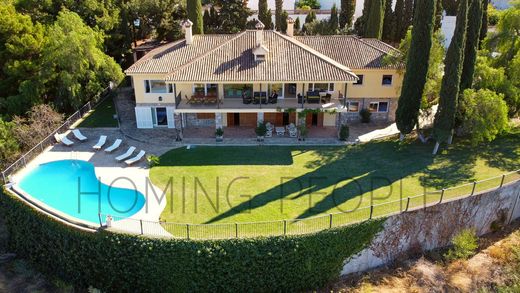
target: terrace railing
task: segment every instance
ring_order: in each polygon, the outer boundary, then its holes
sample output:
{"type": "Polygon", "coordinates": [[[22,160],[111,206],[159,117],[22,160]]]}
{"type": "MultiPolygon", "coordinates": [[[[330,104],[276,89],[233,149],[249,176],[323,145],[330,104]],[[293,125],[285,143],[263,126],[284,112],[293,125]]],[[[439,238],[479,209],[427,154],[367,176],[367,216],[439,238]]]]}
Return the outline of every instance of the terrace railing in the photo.
{"type": "Polygon", "coordinates": [[[95,108],[107,98],[110,96],[111,87],[109,86],[93,97],[92,101],[86,103],[66,119],[63,124],[58,127],[50,133],[36,145],[28,151],[20,156],[21,157],[1,172],[3,183],[5,184],[9,182],[9,176],[27,165],[27,163],[43,152],[47,147],[56,143],[54,136],[57,133],[62,133],[70,129],[71,126],[86,115],[90,111],[95,108]]]}
{"type": "MultiPolygon", "coordinates": [[[[332,213],[303,219],[293,219],[259,222],[244,222],[213,224],[198,224],[163,222],[157,222],[128,218],[120,218],[110,215],[112,222],[112,230],[116,231],[120,230],[148,236],[161,237],[170,237],[190,239],[218,239],[241,238],[306,234],[342,226],[346,226],[372,219],[384,217],[436,205],[453,200],[472,196],[485,191],[493,191],[520,180],[520,169],[498,176],[470,183],[408,197],[403,197],[397,200],[373,204],[345,212],[332,213]]],[[[99,213],[99,226],[105,228],[107,215],[99,213]]]]}

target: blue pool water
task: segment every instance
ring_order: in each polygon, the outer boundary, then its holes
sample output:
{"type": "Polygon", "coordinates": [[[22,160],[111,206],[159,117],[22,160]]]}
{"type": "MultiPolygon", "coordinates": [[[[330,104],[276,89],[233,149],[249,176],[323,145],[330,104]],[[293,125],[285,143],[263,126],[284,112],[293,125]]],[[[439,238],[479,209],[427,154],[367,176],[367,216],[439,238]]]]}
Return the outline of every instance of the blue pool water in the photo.
{"type": "Polygon", "coordinates": [[[145,198],[143,194],[135,190],[108,186],[100,182],[96,176],[94,166],[89,162],[77,160],[62,160],[41,164],[22,178],[18,185],[23,191],[52,208],[76,218],[94,223],[99,223],[98,213],[115,216],[114,220],[120,217],[127,218],[138,212],[145,205],[145,198]]]}

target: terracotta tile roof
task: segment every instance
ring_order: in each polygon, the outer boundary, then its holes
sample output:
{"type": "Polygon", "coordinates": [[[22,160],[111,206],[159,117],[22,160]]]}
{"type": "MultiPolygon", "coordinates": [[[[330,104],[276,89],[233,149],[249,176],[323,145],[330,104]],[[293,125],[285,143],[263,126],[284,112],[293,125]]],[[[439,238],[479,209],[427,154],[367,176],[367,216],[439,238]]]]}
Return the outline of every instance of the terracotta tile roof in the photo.
{"type": "Polygon", "coordinates": [[[384,64],[383,59],[387,54],[399,54],[398,50],[383,42],[376,39],[362,39],[356,36],[344,35],[333,35],[329,36],[294,36],[295,39],[309,46],[322,53],[352,69],[370,69],[375,68],[392,69],[401,68],[403,64],[391,65],[384,64]]]}
{"type": "Polygon", "coordinates": [[[192,82],[199,81],[210,82],[227,81],[231,82],[250,81],[354,81],[358,78],[351,72],[349,68],[316,51],[315,50],[279,33],[271,31],[263,31],[264,44],[269,50],[266,61],[255,62],[252,50],[255,46],[256,31],[245,31],[229,41],[171,72],[165,80],[172,81],[192,82]]]}
{"type": "Polygon", "coordinates": [[[159,47],[151,51],[136,62],[125,71],[127,74],[150,73],[168,73],[179,67],[200,56],[206,52],[222,44],[236,36],[237,35],[225,34],[218,35],[193,35],[193,44],[189,46],[185,44],[185,40],[170,43],[159,47]]]}

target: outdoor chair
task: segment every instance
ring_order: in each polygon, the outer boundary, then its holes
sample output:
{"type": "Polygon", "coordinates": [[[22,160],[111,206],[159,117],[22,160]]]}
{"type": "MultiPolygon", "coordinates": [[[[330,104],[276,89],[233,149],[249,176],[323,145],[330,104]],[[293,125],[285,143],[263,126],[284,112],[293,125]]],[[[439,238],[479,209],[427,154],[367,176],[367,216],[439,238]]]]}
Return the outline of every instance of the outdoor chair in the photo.
{"type": "Polygon", "coordinates": [[[249,95],[249,97],[244,95],[242,96],[243,104],[250,104],[252,103],[252,99],[249,95]]]}
{"type": "Polygon", "coordinates": [[[278,94],[275,93],[275,94],[271,96],[268,98],[268,102],[272,104],[276,104],[277,102],[278,94]]]}
{"type": "Polygon", "coordinates": [[[298,104],[301,104],[305,102],[305,98],[299,93],[297,96],[297,100],[298,104]]]}
{"type": "Polygon", "coordinates": [[[82,142],[87,140],[87,137],[82,134],[79,129],[74,129],[72,132],[73,134],[76,138],[77,139],[81,141],[82,141],[82,142]]]}
{"type": "Polygon", "coordinates": [[[326,95],[321,98],[321,102],[324,104],[329,103],[331,102],[331,98],[332,98],[331,94],[327,93],[326,95]]]}
{"type": "Polygon", "coordinates": [[[116,139],[116,140],[112,145],[105,149],[106,154],[107,153],[110,153],[115,150],[121,145],[122,141],[121,139],[116,139]]]}
{"type": "Polygon", "coordinates": [[[71,146],[75,143],[74,142],[70,140],[65,136],[67,135],[61,135],[57,133],[54,136],[57,142],[61,142],[63,144],[67,146],[71,146]]]}
{"type": "Polygon", "coordinates": [[[141,150],[136,156],[132,158],[125,161],[125,163],[129,166],[137,162],[143,158],[145,154],[145,151],[143,150],[141,150]]]}
{"type": "Polygon", "coordinates": [[[290,138],[291,137],[297,137],[297,130],[294,126],[294,128],[290,128],[289,131],[290,138]]]}
{"type": "Polygon", "coordinates": [[[106,142],[107,138],[107,136],[103,135],[101,135],[96,145],[93,146],[93,149],[96,150],[100,150],[106,142]]]}
{"type": "Polygon", "coordinates": [[[127,151],[127,152],[115,158],[115,160],[119,162],[129,158],[133,153],[135,151],[136,147],[131,146],[127,151]]]}

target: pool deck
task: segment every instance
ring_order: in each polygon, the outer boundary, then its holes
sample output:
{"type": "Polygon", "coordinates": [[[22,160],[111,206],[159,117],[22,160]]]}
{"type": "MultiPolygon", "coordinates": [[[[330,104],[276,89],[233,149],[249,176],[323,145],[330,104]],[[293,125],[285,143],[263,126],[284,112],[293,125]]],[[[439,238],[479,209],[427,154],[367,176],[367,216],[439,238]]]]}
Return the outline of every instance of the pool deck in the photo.
{"type": "MultiPolygon", "coordinates": [[[[80,142],[74,139],[74,146],[68,147],[61,144],[56,144],[48,148],[12,177],[15,187],[18,179],[22,177],[40,164],[60,160],[82,160],[92,163],[95,167],[96,175],[102,183],[111,186],[132,189],[134,189],[142,193],[146,199],[146,205],[138,212],[127,219],[114,219],[111,229],[138,234],[141,234],[141,222],[138,220],[143,220],[150,230],[152,223],[159,227],[154,227],[156,236],[171,236],[158,224],[159,218],[166,205],[166,198],[159,200],[156,198],[161,198],[162,190],[153,185],[148,179],[149,171],[145,158],[131,166],[126,166],[125,162],[118,162],[114,159],[119,155],[125,153],[130,145],[137,147],[134,156],[142,149],[148,152],[150,148],[138,143],[126,141],[121,133],[113,130],[104,133],[109,136],[105,147],[110,146],[116,138],[122,138],[123,142],[117,150],[110,154],[105,153],[103,150],[97,151],[92,150],[92,146],[96,144],[99,136],[84,130],[83,134],[89,138],[86,142],[80,142]]],[[[170,149],[157,147],[153,149],[155,154],[159,154],[170,149]]],[[[94,228],[98,228],[100,223],[90,223],[94,228]]],[[[73,137],[70,133],[67,137],[71,138],[73,137]]]]}

